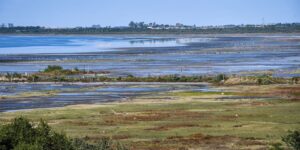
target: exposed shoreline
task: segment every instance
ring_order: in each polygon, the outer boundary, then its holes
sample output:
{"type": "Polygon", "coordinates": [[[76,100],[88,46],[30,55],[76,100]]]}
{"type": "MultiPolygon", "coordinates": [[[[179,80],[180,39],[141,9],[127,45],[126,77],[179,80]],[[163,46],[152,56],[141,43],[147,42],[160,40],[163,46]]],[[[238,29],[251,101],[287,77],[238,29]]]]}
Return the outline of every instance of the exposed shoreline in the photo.
{"type": "Polygon", "coordinates": [[[215,33],[217,34],[210,33],[204,34],[206,33],[178,33],[163,33],[159,34],[155,33],[118,33],[96,34],[38,34],[40,33],[34,34],[30,33],[30,34],[21,33],[17,34],[15,33],[9,34],[5,33],[0,33],[0,36],[84,36],[82,37],[89,36],[94,36],[96,37],[101,36],[105,37],[110,36],[134,36],[160,36],[164,37],[164,36],[168,37],[169,36],[184,37],[188,36],[204,37],[224,36],[247,36],[260,36],[264,37],[264,35],[280,35],[284,36],[293,35],[300,36],[300,34],[299,32],[289,33],[280,32],[276,33],[222,33],[215,33]]]}
{"type": "Polygon", "coordinates": [[[55,84],[57,85],[62,84],[66,84],[83,85],[210,85],[210,83],[206,82],[16,82],[0,82],[1,85],[1,83],[8,84],[55,84]]]}

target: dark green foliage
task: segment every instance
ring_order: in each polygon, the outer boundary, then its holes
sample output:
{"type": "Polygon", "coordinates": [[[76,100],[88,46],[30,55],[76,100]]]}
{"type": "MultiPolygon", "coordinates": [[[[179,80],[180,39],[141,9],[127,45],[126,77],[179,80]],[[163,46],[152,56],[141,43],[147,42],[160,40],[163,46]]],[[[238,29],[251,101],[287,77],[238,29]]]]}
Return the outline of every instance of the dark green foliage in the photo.
{"type": "Polygon", "coordinates": [[[45,122],[41,120],[37,127],[35,127],[26,119],[22,117],[14,119],[14,120],[11,124],[5,125],[0,128],[0,145],[1,149],[5,150],[16,149],[20,150],[31,149],[55,150],[71,150],[73,149],[71,143],[67,137],[63,134],[60,134],[53,131],[51,129],[45,122]]]}
{"type": "Polygon", "coordinates": [[[298,84],[298,83],[300,79],[300,77],[293,77],[292,80],[293,85],[294,84],[298,84]]]}
{"type": "Polygon", "coordinates": [[[223,81],[224,82],[227,78],[225,74],[221,74],[217,75],[215,78],[214,76],[214,81],[218,83],[222,82],[223,81]]]}
{"type": "Polygon", "coordinates": [[[53,131],[47,123],[42,120],[36,126],[28,121],[27,119],[21,117],[13,120],[11,124],[0,126],[0,150],[59,150],[129,150],[121,144],[110,139],[105,137],[100,140],[96,145],[88,144],[84,140],[78,139],[71,139],[67,138],[65,134],[61,134],[53,131]]]}
{"type": "Polygon", "coordinates": [[[128,150],[128,148],[127,148],[123,145],[121,143],[112,141],[112,139],[107,137],[103,137],[98,143],[93,150],[128,150]]]}
{"type": "Polygon", "coordinates": [[[105,137],[101,139],[101,143],[100,141],[96,147],[97,147],[97,150],[107,150],[111,149],[113,144],[111,140],[112,139],[110,139],[106,137],[105,137]]]}
{"type": "Polygon", "coordinates": [[[72,142],[72,144],[75,148],[75,150],[130,150],[119,142],[116,142],[111,139],[107,137],[103,137],[96,145],[89,144],[84,141],[85,140],[79,139],[74,139],[72,142]]]}
{"type": "Polygon", "coordinates": [[[282,142],[283,141],[291,148],[295,150],[300,150],[300,132],[298,131],[289,131],[289,134],[286,136],[282,138],[282,142]]]}
{"type": "MultiPolygon", "coordinates": [[[[84,71],[82,71],[77,68],[71,69],[73,70],[65,69],[63,67],[55,65],[51,66],[52,65],[48,66],[45,70],[44,68],[44,72],[43,70],[42,73],[53,77],[54,75],[54,78],[57,78],[53,80],[57,81],[55,80],[60,81],[65,81],[65,80],[64,76],[69,75],[77,75],[87,73],[84,71]],[[61,77],[58,77],[59,76],[61,77]]],[[[93,73],[92,71],[91,73],[93,73]]]]}
{"type": "Polygon", "coordinates": [[[64,69],[60,66],[54,65],[53,66],[49,65],[44,71],[44,72],[49,73],[50,72],[61,71],[64,69]]]}
{"type": "Polygon", "coordinates": [[[89,144],[83,140],[81,139],[75,138],[77,139],[73,139],[72,141],[72,145],[74,146],[76,150],[92,150],[96,148],[94,145],[89,144]]]}
{"type": "Polygon", "coordinates": [[[27,79],[32,82],[38,82],[40,77],[37,75],[32,75],[27,78],[27,79]]]}
{"type": "Polygon", "coordinates": [[[34,144],[29,144],[21,143],[14,147],[14,150],[41,150],[42,148],[38,146],[40,145],[34,144]]]}
{"type": "Polygon", "coordinates": [[[266,74],[262,75],[256,77],[257,84],[262,85],[266,85],[273,84],[279,82],[280,82],[277,78],[273,77],[271,76],[273,75],[269,75],[266,74]]]}
{"type": "Polygon", "coordinates": [[[14,78],[21,78],[22,76],[22,74],[18,73],[13,73],[12,76],[14,78]]]}
{"type": "Polygon", "coordinates": [[[117,142],[115,146],[115,150],[129,150],[129,148],[128,148],[119,142],[117,142]]]}

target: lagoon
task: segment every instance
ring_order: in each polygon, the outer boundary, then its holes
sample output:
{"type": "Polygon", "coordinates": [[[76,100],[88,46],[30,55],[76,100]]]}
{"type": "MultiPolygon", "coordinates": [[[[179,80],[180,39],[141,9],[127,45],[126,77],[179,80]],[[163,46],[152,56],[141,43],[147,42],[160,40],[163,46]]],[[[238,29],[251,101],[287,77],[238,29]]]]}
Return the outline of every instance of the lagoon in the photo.
{"type": "Polygon", "coordinates": [[[252,35],[150,35],[109,35],[105,36],[55,35],[40,36],[0,35],[0,73],[12,72],[27,73],[36,72],[44,69],[49,65],[60,65],[68,69],[77,67],[81,69],[100,71],[108,71],[110,76],[125,76],[130,74],[137,76],[150,76],[174,74],[185,75],[196,75],[225,73],[230,74],[238,74],[259,71],[273,71],[275,75],[282,76],[297,76],[300,74],[292,74],[289,72],[296,72],[300,67],[300,36],[291,34],[279,35],[252,35]]]}

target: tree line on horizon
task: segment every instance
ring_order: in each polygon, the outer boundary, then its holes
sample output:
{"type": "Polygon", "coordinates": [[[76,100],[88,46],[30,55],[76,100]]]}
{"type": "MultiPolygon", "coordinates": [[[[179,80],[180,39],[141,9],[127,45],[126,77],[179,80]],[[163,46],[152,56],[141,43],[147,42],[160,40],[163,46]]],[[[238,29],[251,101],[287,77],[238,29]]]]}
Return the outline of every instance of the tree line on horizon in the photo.
{"type": "Polygon", "coordinates": [[[146,24],[143,22],[135,22],[131,21],[128,26],[122,27],[101,27],[100,25],[89,27],[64,28],[48,28],[40,26],[12,26],[8,27],[4,26],[0,26],[0,34],[133,34],[137,33],[154,34],[166,34],[170,33],[179,34],[203,34],[226,33],[300,33],[300,23],[288,23],[282,24],[282,23],[266,25],[236,25],[214,26],[203,27],[189,26],[177,23],[176,25],[160,24],[152,23],[146,24]]]}

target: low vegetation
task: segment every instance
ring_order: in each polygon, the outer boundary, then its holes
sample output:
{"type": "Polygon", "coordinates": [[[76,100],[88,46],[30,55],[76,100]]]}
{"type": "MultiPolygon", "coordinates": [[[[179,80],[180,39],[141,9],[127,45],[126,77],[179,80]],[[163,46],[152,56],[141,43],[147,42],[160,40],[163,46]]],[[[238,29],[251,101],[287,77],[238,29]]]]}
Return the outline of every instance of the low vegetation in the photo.
{"type": "Polygon", "coordinates": [[[28,75],[21,74],[17,73],[8,73],[0,78],[2,82],[38,82],[205,82],[222,85],[257,85],[280,84],[299,84],[300,77],[286,78],[273,77],[272,75],[265,74],[261,75],[249,76],[225,75],[226,74],[210,75],[188,76],[173,75],[155,76],[142,77],[138,77],[131,75],[120,77],[108,77],[109,72],[103,71],[97,72],[82,70],[75,68],[71,70],[62,68],[61,66],[48,66],[47,68],[40,72],[28,75]]]}
{"type": "Polygon", "coordinates": [[[44,75],[43,74],[55,76],[62,75],[76,75],[88,73],[84,70],[80,70],[77,68],[71,69],[73,70],[65,69],[64,68],[60,66],[54,65],[53,66],[49,65],[48,67],[38,74],[44,75]]]}
{"type": "Polygon", "coordinates": [[[105,137],[109,137],[114,141],[118,141],[133,149],[145,150],[152,149],[164,150],[181,149],[267,149],[276,147],[285,149],[294,147],[299,131],[300,108],[299,85],[241,85],[220,87],[223,92],[179,91],[137,97],[129,101],[114,103],[110,103],[87,105],[69,106],[64,108],[46,109],[8,113],[1,113],[0,118],[0,124],[9,124],[12,119],[21,115],[35,122],[39,122],[40,118],[45,119],[53,129],[53,131],[63,131],[73,139],[80,139],[75,142],[83,147],[89,147],[86,142],[94,146],[105,137]],[[288,130],[294,131],[288,134],[288,130]],[[285,140],[281,140],[283,136],[285,140]]]}
{"type": "Polygon", "coordinates": [[[300,150],[300,131],[289,131],[289,134],[281,139],[289,146],[287,147],[289,147],[295,150],[300,150]]]}
{"type": "Polygon", "coordinates": [[[42,120],[37,124],[30,123],[28,119],[21,117],[19,117],[14,119],[11,123],[4,125],[0,126],[0,149],[3,150],[63,150],[127,150],[127,148],[121,144],[113,141],[110,138],[104,137],[98,142],[94,145],[88,143],[81,139],[74,139],[68,138],[65,134],[56,132],[52,130],[52,129],[46,122],[42,120]]]}
{"type": "Polygon", "coordinates": [[[300,150],[300,131],[288,131],[288,134],[287,135],[282,137],[282,141],[285,143],[286,147],[285,146],[284,148],[282,143],[274,143],[271,148],[271,150],[286,150],[284,149],[288,148],[292,150],[300,150]]]}

